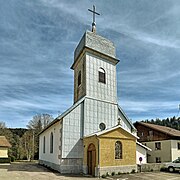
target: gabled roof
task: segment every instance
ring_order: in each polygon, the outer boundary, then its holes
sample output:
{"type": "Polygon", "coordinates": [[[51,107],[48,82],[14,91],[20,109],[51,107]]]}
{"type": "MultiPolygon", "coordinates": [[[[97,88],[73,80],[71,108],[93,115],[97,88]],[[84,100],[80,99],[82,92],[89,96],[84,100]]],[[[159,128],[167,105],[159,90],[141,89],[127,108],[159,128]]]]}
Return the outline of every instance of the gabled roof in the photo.
{"type": "Polygon", "coordinates": [[[174,137],[180,137],[180,131],[169,127],[157,125],[148,123],[141,122],[137,122],[135,123],[140,124],[147,127],[160,132],[167,134],[174,137]]]}
{"type": "Polygon", "coordinates": [[[151,151],[153,150],[148,147],[137,141],[136,144],[147,150],[151,151]]]}
{"type": "Polygon", "coordinates": [[[11,145],[8,141],[5,136],[0,136],[0,147],[11,147],[11,145]]]}
{"type": "Polygon", "coordinates": [[[119,110],[127,121],[130,125],[132,128],[136,130],[135,126],[133,124],[129,118],[127,116],[121,107],[118,105],[118,108],[119,110]]]}
{"type": "Polygon", "coordinates": [[[74,109],[80,104],[84,101],[85,97],[82,98],[73,105],[68,109],[56,118],[45,128],[38,134],[40,135],[41,134],[47,129],[53,125],[58,122],[69,113],[74,109]]]}
{"type": "Polygon", "coordinates": [[[125,131],[130,134],[137,139],[138,139],[140,138],[135,135],[131,133],[125,129],[120,125],[118,125],[113,127],[112,127],[105,130],[100,131],[90,134],[86,136],[84,136],[84,138],[91,137],[95,135],[95,136],[99,136],[103,134],[107,133],[116,129],[120,129],[119,128],[124,130],[125,131]]]}

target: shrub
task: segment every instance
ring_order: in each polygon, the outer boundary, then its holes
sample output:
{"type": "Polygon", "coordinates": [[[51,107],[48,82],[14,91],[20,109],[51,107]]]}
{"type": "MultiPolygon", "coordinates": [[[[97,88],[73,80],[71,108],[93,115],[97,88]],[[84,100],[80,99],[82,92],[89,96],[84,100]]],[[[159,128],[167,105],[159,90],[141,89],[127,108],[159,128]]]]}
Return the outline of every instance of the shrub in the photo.
{"type": "Polygon", "coordinates": [[[106,178],[106,175],[104,174],[103,173],[102,178],[106,178]]]}
{"type": "Polygon", "coordinates": [[[111,175],[114,176],[115,174],[115,172],[112,172],[111,175]]]}
{"type": "Polygon", "coordinates": [[[121,172],[118,172],[118,175],[121,175],[121,172]]]}
{"type": "Polygon", "coordinates": [[[137,171],[134,169],[132,169],[131,173],[135,173],[137,171]]]}
{"type": "Polygon", "coordinates": [[[13,156],[10,157],[12,163],[13,162],[15,161],[15,157],[13,156]]]}
{"type": "Polygon", "coordinates": [[[153,169],[149,170],[152,172],[153,172],[153,169]]]}
{"type": "Polygon", "coordinates": [[[109,176],[109,173],[107,171],[106,176],[109,176]]]}
{"type": "Polygon", "coordinates": [[[10,163],[10,158],[0,158],[0,163],[10,163]]]}

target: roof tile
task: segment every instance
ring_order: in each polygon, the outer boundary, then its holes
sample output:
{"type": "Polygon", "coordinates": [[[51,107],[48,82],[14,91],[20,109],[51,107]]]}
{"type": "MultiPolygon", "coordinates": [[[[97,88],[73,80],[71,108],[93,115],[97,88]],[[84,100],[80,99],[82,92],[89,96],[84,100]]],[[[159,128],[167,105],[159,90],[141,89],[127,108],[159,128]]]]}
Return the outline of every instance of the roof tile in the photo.
{"type": "Polygon", "coordinates": [[[11,147],[11,145],[8,141],[5,136],[0,136],[0,147],[11,147]]]}

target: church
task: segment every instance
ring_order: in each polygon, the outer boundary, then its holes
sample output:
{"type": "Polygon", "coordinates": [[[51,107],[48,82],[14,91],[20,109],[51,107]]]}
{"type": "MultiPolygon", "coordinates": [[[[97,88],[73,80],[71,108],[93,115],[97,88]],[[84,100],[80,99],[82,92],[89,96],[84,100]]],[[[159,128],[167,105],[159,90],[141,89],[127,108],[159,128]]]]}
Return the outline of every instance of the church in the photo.
{"type": "Polygon", "coordinates": [[[136,129],[118,104],[117,99],[117,89],[116,66],[119,61],[116,57],[116,50],[114,44],[109,40],[101,36],[96,33],[96,25],[94,19],[92,26],[92,31],[86,31],[82,37],[74,52],[74,61],[71,68],[74,72],[74,104],[63,113],[52,121],[39,135],[39,163],[52,168],[62,173],[78,173],[89,174],[95,176],[100,176],[107,173],[130,172],[137,170],[136,159],[136,142],[138,138],[136,129]]]}

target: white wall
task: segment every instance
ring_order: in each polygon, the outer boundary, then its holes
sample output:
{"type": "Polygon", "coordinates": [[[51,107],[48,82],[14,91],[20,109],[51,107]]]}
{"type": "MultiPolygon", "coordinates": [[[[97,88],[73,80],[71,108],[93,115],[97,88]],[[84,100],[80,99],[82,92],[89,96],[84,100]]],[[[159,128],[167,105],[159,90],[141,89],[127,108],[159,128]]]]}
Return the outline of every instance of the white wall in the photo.
{"type": "Polygon", "coordinates": [[[89,97],[93,97],[93,98],[105,101],[108,101],[113,103],[117,103],[117,90],[116,71],[116,65],[114,65],[110,62],[109,61],[93,55],[86,53],[86,95],[89,97]],[[99,68],[103,68],[105,70],[106,74],[106,84],[102,83],[99,82],[99,73],[98,75],[99,68]]]}
{"type": "Polygon", "coordinates": [[[84,134],[85,136],[95,132],[100,131],[99,126],[100,123],[105,123],[106,127],[106,128],[110,128],[116,125],[117,125],[118,119],[118,110],[117,105],[110,103],[105,102],[87,98],[86,100],[85,98],[85,103],[84,110],[85,108],[84,120],[85,124],[84,125],[84,134]]]}
{"type": "Polygon", "coordinates": [[[147,163],[147,150],[140,146],[141,145],[136,144],[136,164],[145,164],[147,163]],[[140,163],[139,158],[142,157],[142,159],[141,163],[140,163]]]}
{"type": "Polygon", "coordinates": [[[8,156],[8,148],[6,147],[0,147],[0,158],[7,158],[8,156]]]}
{"type": "Polygon", "coordinates": [[[172,161],[173,161],[179,157],[180,157],[180,150],[178,150],[178,145],[177,145],[179,141],[180,144],[180,140],[171,140],[172,156],[172,161]]]}
{"type": "MultiPolygon", "coordinates": [[[[122,120],[121,123],[122,127],[128,131],[128,132],[133,133],[131,131],[131,126],[127,121],[126,119],[120,111],[119,109],[118,111],[118,115],[121,119],[122,120]]],[[[133,132],[134,135],[137,135],[137,133],[135,132],[133,132]]]]}
{"type": "Polygon", "coordinates": [[[58,157],[61,153],[59,149],[60,143],[60,130],[62,126],[61,127],[60,122],[58,122],[56,123],[50,127],[45,131],[41,134],[40,133],[39,142],[39,159],[42,160],[51,162],[55,164],[59,164],[60,162],[59,157],[58,157]],[[53,141],[54,139],[53,146],[53,153],[50,153],[50,135],[52,131],[53,133],[53,141]],[[45,135],[45,153],[43,153],[43,139],[45,135]]]}
{"type": "Polygon", "coordinates": [[[156,163],[156,157],[160,157],[161,158],[161,162],[170,162],[171,160],[171,140],[166,140],[162,141],[158,141],[148,142],[143,142],[143,144],[147,144],[145,145],[151,149],[152,149],[152,151],[147,153],[150,154],[150,156],[148,158],[148,163],[156,163]],[[161,142],[161,150],[156,150],[155,147],[155,143],[157,142],[161,142]]]}
{"type": "Polygon", "coordinates": [[[82,158],[83,156],[83,146],[82,141],[80,138],[82,137],[82,133],[83,123],[82,125],[83,118],[82,120],[83,112],[83,102],[80,104],[63,118],[63,125],[62,144],[62,158],[82,158]]]}

